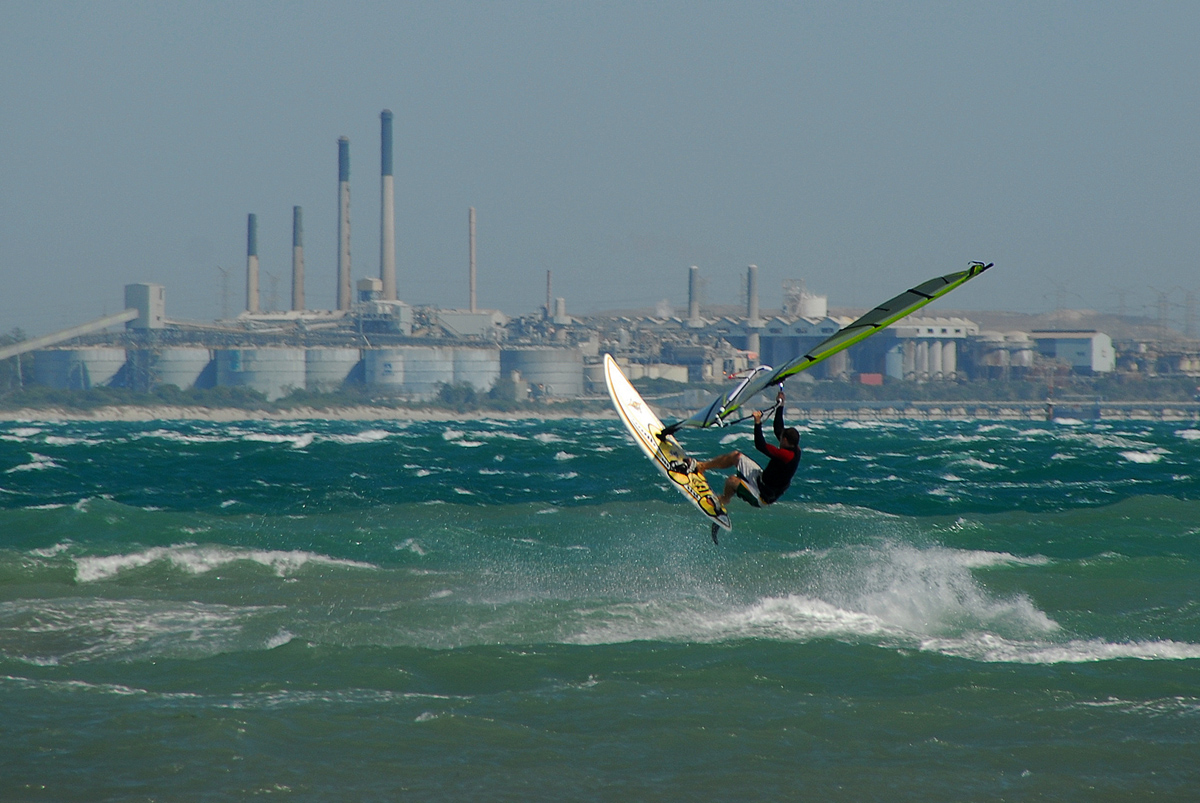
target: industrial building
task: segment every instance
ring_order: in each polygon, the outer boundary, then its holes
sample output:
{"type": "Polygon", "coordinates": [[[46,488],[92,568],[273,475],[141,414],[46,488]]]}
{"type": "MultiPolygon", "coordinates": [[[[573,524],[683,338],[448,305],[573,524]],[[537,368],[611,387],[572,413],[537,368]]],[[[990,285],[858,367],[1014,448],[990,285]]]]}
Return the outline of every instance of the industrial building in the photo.
{"type": "MultiPolygon", "coordinates": [[[[552,296],[551,271],[546,272],[546,301],[539,313],[514,317],[479,306],[476,291],[476,209],[468,209],[467,306],[458,310],[409,306],[397,284],[391,111],[381,112],[380,175],[381,211],[378,274],[352,283],[350,196],[350,141],[337,139],[337,249],[334,270],[336,309],[308,310],[302,207],[293,205],[291,302],[288,310],[263,310],[260,297],[257,214],[246,215],[245,309],[233,317],[208,323],[183,322],[168,317],[166,287],[142,282],[125,286],[125,310],[82,325],[0,349],[0,360],[32,352],[34,382],[56,388],[81,389],[110,385],[145,390],[168,384],[181,388],[246,387],[274,401],[296,390],[330,393],[352,385],[407,399],[431,400],[444,385],[461,385],[485,393],[503,378],[541,398],[568,398],[605,391],[599,361],[605,351],[613,354],[631,379],[652,379],[683,383],[720,383],[757,364],[777,365],[803,355],[857,316],[830,314],[827,296],[810,293],[802,282],[786,281],[779,310],[760,310],[757,265],[748,265],[745,275],[746,309],[716,313],[701,308],[699,266],[687,268],[687,316],[675,317],[668,308],[651,314],[571,317],[564,298],[552,296]],[[124,332],[104,331],[124,323],[124,332]]],[[[1022,378],[1040,364],[1064,365],[1081,374],[1105,374],[1119,366],[1112,339],[1102,331],[993,331],[958,316],[909,317],[799,376],[796,381],[827,379],[879,384],[891,379],[924,382],[1022,378]]],[[[1122,370],[1200,372],[1200,348],[1165,350],[1139,345],[1122,352],[1122,370]]]]}
{"type": "Polygon", "coordinates": [[[1116,367],[1116,357],[1111,338],[1106,334],[1094,331],[1036,331],[1030,333],[1030,337],[1036,344],[1040,354],[1066,363],[1079,372],[1096,374],[1113,372],[1116,367]]]}

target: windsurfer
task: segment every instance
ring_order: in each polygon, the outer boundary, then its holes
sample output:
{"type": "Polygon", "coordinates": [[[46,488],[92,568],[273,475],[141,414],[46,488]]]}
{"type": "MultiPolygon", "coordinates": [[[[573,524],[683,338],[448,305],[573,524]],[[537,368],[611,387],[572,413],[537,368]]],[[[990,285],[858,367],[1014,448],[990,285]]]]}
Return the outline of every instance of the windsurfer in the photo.
{"type": "Polygon", "coordinates": [[[710,470],[736,467],[736,473],[727,478],[720,500],[722,507],[726,507],[735,494],[755,507],[770,505],[780,498],[788,488],[799,463],[802,451],[799,432],[793,427],[784,427],[784,393],[781,387],[777,394],[773,428],[779,447],[766,443],[762,428],[762,411],[753,412],[755,448],[769,458],[766,468],[761,468],[754,460],[738,451],[726,453],[690,466],[692,471],[706,472],[710,470]]]}

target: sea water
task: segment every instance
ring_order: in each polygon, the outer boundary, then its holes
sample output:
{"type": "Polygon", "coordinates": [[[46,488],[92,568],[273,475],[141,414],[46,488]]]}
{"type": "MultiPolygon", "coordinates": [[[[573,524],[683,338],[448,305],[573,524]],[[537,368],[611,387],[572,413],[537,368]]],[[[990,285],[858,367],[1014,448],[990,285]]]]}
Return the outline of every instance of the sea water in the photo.
{"type": "MultiPolygon", "coordinates": [[[[199,800],[715,800],[1200,800],[1200,428],[1186,423],[817,422],[803,428],[804,461],[787,497],[768,509],[733,508],[734,529],[714,547],[705,521],[658,474],[615,421],[0,423],[0,801],[199,800]]],[[[753,449],[748,430],[684,433],[693,454],[753,449]]]]}

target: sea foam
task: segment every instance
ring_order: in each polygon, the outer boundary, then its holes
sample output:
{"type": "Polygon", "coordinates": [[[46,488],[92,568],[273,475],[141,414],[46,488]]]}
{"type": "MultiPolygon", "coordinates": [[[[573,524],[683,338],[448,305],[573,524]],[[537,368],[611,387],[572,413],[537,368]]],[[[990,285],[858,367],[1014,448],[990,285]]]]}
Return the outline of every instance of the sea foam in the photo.
{"type": "Polygon", "coordinates": [[[271,568],[278,577],[287,577],[309,564],[357,568],[375,568],[372,564],[329,557],[304,551],[257,550],[223,546],[206,546],[191,544],[181,544],[168,547],[156,547],[132,553],[106,556],[89,556],[74,558],[77,582],[85,583],[108,579],[121,573],[164,561],[191,574],[200,575],[242,560],[271,568]]]}

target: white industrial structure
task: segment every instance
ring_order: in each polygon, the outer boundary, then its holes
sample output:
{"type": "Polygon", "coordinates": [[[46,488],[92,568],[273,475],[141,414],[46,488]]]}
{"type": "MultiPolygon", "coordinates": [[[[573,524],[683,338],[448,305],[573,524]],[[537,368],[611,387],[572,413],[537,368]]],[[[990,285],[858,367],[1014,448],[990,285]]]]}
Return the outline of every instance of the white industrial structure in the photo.
{"type": "Polygon", "coordinates": [[[1030,338],[1036,341],[1040,354],[1066,363],[1076,370],[1088,373],[1105,373],[1114,371],[1116,366],[1115,354],[1111,338],[1106,334],[1092,330],[1078,331],[1065,330],[1063,331],[1037,331],[1030,333],[1030,338]]]}
{"type": "Polygon", "coordinates": [[[955,379],[958,375],[958,355],[968,338],[979,335],[978,325],[966,319],[957,317],[939,318],[926,318],[908,317],[893,325],[888,331],[895,342],[887,346],[884,374],[893,378],[923,380],[955,379]]]}

